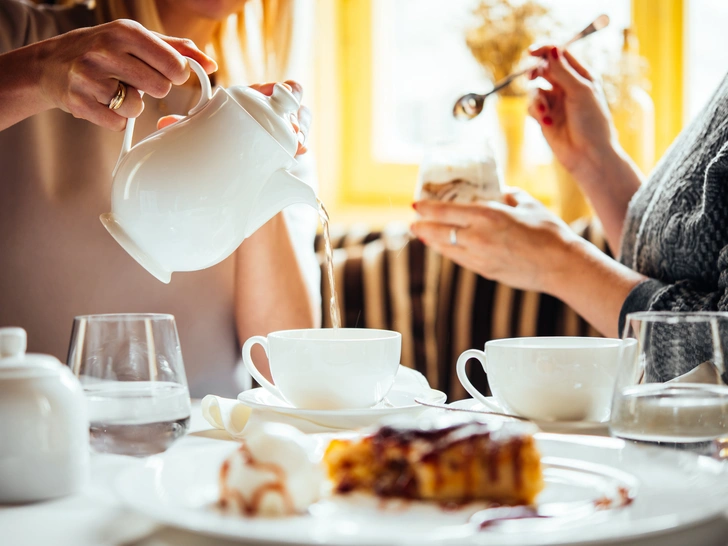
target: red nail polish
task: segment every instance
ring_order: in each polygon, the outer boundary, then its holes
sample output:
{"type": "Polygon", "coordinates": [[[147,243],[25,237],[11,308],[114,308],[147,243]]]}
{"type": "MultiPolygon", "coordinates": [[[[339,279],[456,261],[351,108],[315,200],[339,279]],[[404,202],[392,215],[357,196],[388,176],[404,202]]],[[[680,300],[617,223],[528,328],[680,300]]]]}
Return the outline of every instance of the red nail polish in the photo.
{"type": "Polygon", "coordinates": [[[537,106],[537,110],[542,113],[545,112],[546,109],[544,105],[539,103],[537,106]]]}
{"type": "Polygon", "coordinates": [[[412,203],[412,207],[416,212],[417,208],[417,203],[412,203]]]}
{"type": "Polygon", "coordinates": [[[553,124],[553,121],[551,117],[547,116],[545,116],[542,121],[544,125],[545,125],[549,126],[553,124]]]}
{"type": "Polygon", "coordinates": [[[557,47],[553,47],[551,50],[551,55],[554,59],[558,59],[559,53],[557,47]]]}

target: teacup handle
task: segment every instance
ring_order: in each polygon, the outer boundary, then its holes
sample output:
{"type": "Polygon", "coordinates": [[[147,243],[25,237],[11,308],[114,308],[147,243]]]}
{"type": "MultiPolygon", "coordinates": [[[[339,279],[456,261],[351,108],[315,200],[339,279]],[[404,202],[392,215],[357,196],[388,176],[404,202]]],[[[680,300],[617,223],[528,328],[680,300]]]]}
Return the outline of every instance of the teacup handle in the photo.
{"type": "Polygon", "coordinates": [[[457,377],[467,392],[474,398],[488,407],[490,403],[483,394],[478,391],[468,378],[465,367],[466,367],[468,361],[472,358],[476,359],[480,361],[487,374],[486,363],[486,354],[482,351],[475,349],[470,349],[462,353],[458,359],[456,366],[457,377]]]}
{"type": "MultiPolygon", "coordinates": [[[[212,87],[208,76],[205,71],[197,61],[188,57],[185,57],[190,67],[197,75],[201,85],[201,95],[198,102],[188,113],[188,115],[193,115],[203,108],[211,99],[212,95],[212,87]]],[[[113,171],[112,176],[115,174],[121,162],[130,150],[132,146],[133,133],[135,124],[135,118],[128,118],[121,150],[119,157],[113,171]]]]}
{"type": "Polygon", "coordinates": [[[263,336],[253,336],[244,343],[242,350],[242,355],[244,364],[247,370],[256,381],[265,389],[269,392],[284,401],[285,398],[277,387],[274,385],[263,376],[252,361],[251,352],[254,345],[258,344],[262,346],[268,358],[270,359],[269,352],[269,347],[267,339],[263,336]]]}

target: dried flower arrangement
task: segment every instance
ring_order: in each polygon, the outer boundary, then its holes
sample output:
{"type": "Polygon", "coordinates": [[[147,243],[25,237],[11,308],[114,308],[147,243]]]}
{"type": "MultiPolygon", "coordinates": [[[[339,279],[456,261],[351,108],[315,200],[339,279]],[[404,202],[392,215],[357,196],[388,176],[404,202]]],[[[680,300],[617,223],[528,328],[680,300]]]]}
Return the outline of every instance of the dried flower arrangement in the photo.
{"type": "Polygon", "coordinates": [[[638,44],[634,32],[630,29],[623,29],[623,47],[620,55],[609,63],[602,75],[602,86],[609,106],[613,107],[626,101],[625,95],[631,86],[636,86],[648,92],[650,91],[650,83],[648,78],[649,66],[647,60],[638,54],[638,44]]]}
{"type": "MultiPolygon", "coordinates": [[[[535,0],[480,0],[473,13],[478,23],[466,33],[466,43],[475,58],[494,81],[498,81],[516,69],[521,62],[528,48],[538,40],[543,39],[549,35],[549,26],[552,22],[547,9],[535,0]]],[[[524,93],[522,82],[517,81],[500,91],[504,95],[520,95],[524,93]]]]}

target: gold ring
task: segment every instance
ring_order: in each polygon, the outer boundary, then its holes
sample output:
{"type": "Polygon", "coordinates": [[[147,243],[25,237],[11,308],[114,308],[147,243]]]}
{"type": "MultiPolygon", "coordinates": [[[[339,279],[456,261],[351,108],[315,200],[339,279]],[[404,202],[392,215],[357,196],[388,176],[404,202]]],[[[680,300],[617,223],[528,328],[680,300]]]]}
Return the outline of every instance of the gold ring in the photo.
{"type": "Polygon", "coordinates": [[[116,110],[120,108],[124,101],[126,96],[126,88],[125,84],[119,81],[116,93],[109,103],[108,108],[112,110],[116,110]]]}

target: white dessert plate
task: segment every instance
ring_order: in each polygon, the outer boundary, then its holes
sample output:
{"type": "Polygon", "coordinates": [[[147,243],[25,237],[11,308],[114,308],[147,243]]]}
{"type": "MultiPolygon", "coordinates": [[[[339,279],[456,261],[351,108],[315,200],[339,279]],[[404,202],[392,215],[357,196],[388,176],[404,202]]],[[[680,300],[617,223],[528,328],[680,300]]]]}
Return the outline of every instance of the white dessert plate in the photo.
{"type": "Polygon", "coordinates": [[[569,436],[540,433],[535,436],[543,458],[546,487],[537,500],[542,508],[558,504],[578,507],[601,506],[603,510],[573,511],[578,517],[522,519],[498,523],[483,529],[468,523],[469,517],[480,507],[471,505],[455,510],[424,502],[382,501],[361,495],[325,498],[312,506],[306,515],[273,519],[225,515],[217,509],[219,467],[224,459],[237,446],[225,443],[174,448],[163,455],[151,457],[142,465],[131,468],[120,476],[116,485],[122,501],[131,509],[169,525],[201,534],[232,539],[250,544],[270,543],[307,545],[422,544],[481,544],[485,546],[580,545],[623,541],[673,533],[678,529],[715,520],[728,506],[728,466],[714,460],[683,452],[630,445],[619,439],[588,436],[569,436]],[[633,500],[625,503],[625,491],[633,495],[633,500]]]}
{"type": "Polygon", "coordinates": [[[341,410],[309,410],[296,408],[262,388],[257,388],[244,391],[238,395],[238,400],[250,408],[261,411],[268,411],[306,420],[325,427],[341,429],[354,429],[368,426],[378,423],[381,419],[400,414],[417,415],[429,409],[416,403],[414,398],[421,398],[432,403],[445,403],[446,393],[430,388],[423,374],[400,365],[393,387],[382,402],[370,408],[341,410]]]}
{"type": "MultiPolygon", "coordinates": [[[[533,422],[544,432],[563,434],[575,434],[586,435],[609,436],[609,421],[603,422],[579,421],[562,421],[534,420],[533,422]]],[[[472,398],[451,402],[448,406],[458,409],[462,409],[488,412],[509,413],[509,411],[502,406],[492,397],[487,397],[488,405],[485,405],[478,401],[472,398]]],[[[509,419],[496,416],[491,417],[499,421],[509,419]]]]}

